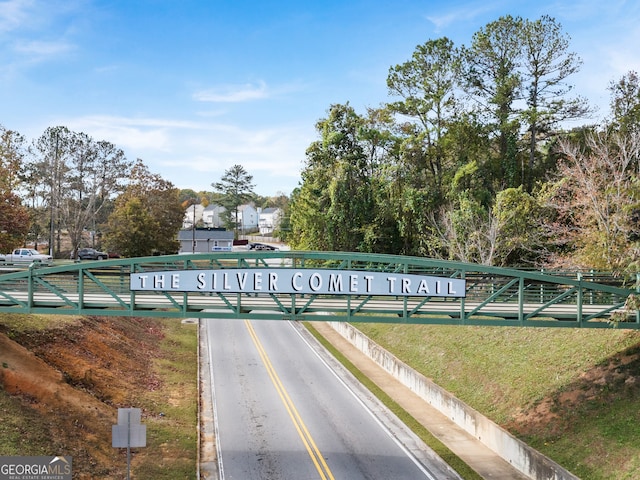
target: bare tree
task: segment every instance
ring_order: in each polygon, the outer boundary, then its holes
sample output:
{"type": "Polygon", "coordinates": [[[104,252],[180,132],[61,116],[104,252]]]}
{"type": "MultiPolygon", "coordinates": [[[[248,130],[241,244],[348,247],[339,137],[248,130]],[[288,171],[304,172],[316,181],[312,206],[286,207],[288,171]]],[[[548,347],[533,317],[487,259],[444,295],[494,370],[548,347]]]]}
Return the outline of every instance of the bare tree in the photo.
{"type": "Polygon", "coordinates": [[[65,127],[48,127],[43,134],[34,143],[34,157],[32,163],[28,168],[32,175],[29,180],[33,186],[30,191],[37,192],[36,185],[43,185],[47,188],[39,191],[47,208],[41,210],[42,215],[48,215],[49,229],[49,253],[54,257],[56,251],[60,252],[60,232],[61,224],[60,220],[61,202],[65,195],[65,176],[67,172],[66,160],[70,150],[71,138],[71,132],[65,127]]]}
{"type": "Polygon", "coordinates": [[[622,272],[636,261],[632,239],[637,237],[638,230],[637,219],[640,208],[640,192],[638,181],[640,154],[640,133],[632,132],[627,134],[591,133],[586,136],[584,145],[566,139],[560,142],[560,150],[564,158],[559,164],[558,179],[554,184],[548,199],[557,216],[550,225],[553,235],[573,252],[558,260],[563,263],[592,268],[622,272]]]}
{"type": "Polygon", "coordinates": [[[34,159],[26,168],[29,173],[28,189],[35,205],[35,195],[41,195],[46,206],[40,213],[48,216],[50,229],[50,253],[60,252],[60,230],[66,229],[71,239],[73,253],[79,247],[86,230],[95,232],[99,224],[106,220],[106,215],[100,214],[112,197],[123,189],[124,181],[128,178],[131,165],[126,159],[122,151],[109,142],[94,140],[86,134],[71,131],[65,127],[50,127],[34,143],[34,159]],[[44,190],[37,186],[47,186],[44,190]]]}
{"type": "Polygon", "coordinates": [[[491,210],[484,209],[478,202],[471,199],[462,197],[457,208],[452,205],[442,207],[439,215],[440,221],[433,220],[433,224],[438,234],[441,243],[448,253],[448,257],[453,260],[472,263],[478,263],[484,265],[493,265],[498,241],[498,220],[491,210]]]}
{"type": "Polygon", "coordinates": [[[106,141],[97,142],[83,133],[75,133],[73,137],[72,147],[69,157],[68,187],[67,192],[61,204],[61,219],[69,234],[72,245],[72,253],[75,254],[83,241],[83,232],[88,230],[92,237],[92,246],[94,246],[100,223],[106,222],[106,216],[101,214],[113,196],[124,189],[124,180],[128,178],[131,164],[126,159],[123,151],[106,141]]]}

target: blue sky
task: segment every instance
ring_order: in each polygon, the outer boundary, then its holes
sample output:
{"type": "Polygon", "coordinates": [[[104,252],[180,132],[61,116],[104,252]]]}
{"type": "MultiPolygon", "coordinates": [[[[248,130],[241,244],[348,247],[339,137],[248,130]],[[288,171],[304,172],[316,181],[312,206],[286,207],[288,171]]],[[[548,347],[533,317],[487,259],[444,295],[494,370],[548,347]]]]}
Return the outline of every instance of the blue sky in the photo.
{"type": "Polygon", "coordinates": [[[298,184],[307,146],[318,138],[314,126],[332,104],[349,102],[360,114],[387,101],[386,77],[390,67],[408,61],[417,45],[446,35],[458,45],[469,45],[472,35],[488,23],[508,14],[534,20],[545,14],[555,18],[571,38],[571,49],[583,59],[582,71],[572,79],[576,94],[586,97],[605,116],[609,98],[607,86],[630,70],[640,71],[640,2],[615,0],[549,1],[377,0],[367,1],[100,0],[0,0],[0,124],[35,140],[47,127],[61,125],[89,134],[96,140],[108,140],[124,150],[129,159],[141,158],[151,169],[181,188],[208,191],[231,165],[240,164],[253,176],[256,193],[263,195],[289,194],[298,184]]]}

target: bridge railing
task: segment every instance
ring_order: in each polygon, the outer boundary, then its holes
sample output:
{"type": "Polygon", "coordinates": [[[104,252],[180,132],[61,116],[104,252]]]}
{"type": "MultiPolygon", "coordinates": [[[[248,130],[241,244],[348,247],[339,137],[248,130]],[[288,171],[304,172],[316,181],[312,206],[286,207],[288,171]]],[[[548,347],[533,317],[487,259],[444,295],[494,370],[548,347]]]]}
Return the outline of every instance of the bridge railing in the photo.
{"type": "Polygon", "coordinates": [[[238,317],[317,320],[320,313],[329,313],[323,319],[333,320],[488,325],[600,327],[640,328],[638,310],[629,306],[636,291],[607,276],[526,271],[414,257],[336,252],[246,251],[152,257],[73,263],[0,274],[0,312],[114,315],[150,315],[172,317],[238,317]],[[130,289],[130,274],[195,270],[255,269],[311,269],[382,272],[392,274],[416,274],[464,280],[466,286],[464,298],[402,296],[291,294],[262,293],[258,294],[178,292],[141,292],[130,289]]]}

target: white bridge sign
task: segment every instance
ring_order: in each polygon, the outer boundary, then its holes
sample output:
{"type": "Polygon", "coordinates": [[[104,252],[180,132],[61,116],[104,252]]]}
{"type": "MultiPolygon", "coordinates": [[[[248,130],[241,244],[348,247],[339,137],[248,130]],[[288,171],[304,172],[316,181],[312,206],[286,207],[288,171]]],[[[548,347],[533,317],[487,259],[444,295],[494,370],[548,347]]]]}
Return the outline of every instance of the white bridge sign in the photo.
{"type": "Polygon", "coordinates": [[[183,270],[136,273],[130,274],[130,289],[134,291],[227,293],[241,293],[351,295],[442,297],[465,297],[466,280],[411,274],[346,270],[271,268],[243,268],[238,269],[183,270]]]}

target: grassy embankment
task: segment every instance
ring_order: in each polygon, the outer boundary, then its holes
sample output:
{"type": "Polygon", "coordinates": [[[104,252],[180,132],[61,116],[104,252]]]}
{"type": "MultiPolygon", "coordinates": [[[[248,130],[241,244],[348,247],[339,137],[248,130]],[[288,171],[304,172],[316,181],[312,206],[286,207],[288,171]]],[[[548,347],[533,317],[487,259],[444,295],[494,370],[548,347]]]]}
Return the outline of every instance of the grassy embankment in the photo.
{"type": "Polygon", "coordinates": [[[474,327],[376,324],[356,324],[360,330],[404,361],[575,474],[587,480],[628,480],[640,478],[640,332],[606,329],[582,329],[474,327]]]}

